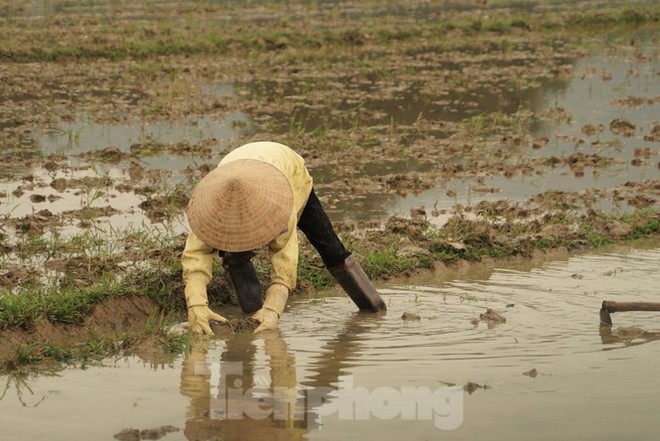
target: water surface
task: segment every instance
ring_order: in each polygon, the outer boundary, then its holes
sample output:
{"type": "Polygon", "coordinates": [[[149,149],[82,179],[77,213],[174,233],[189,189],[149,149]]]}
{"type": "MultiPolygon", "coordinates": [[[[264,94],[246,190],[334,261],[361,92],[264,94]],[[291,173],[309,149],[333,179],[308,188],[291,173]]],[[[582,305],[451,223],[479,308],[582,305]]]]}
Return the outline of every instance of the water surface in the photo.
{"type": "Polygon", "coordinates": [[[171,425],[179,431],[163,434],[165,440],[204,439],[240,440],[257,438],[331,440],[346,438],[372,440],[429,439],[472,440],[486,436],[494,440],[555,440],[559,438],[589,440],[656,440],[660,357],[660,314],[634,312],[613,314],[614,329],[600,331],[598,313],[601,300],[654,301],[658,299],[660,248],[649,246],[580,256],[565,256],[543,261],[487,265],[429,275],[411,285],[389,284],[379,286],[390,308],[385,317],[357,314],[350,300],[337,291],[292,300],[281,322],[281,332],[258,336],[243,334],[231,338],[196,341],[188,354],[163,365],[134,358],[106,360],[105,366],[65,370],[54,376],[42,376],[21,380],[4,377],[7,387],[0,403],[0,417],[7,439],[55,440],[110,439],[125,428],[148,429],[171,425]],[[477,319],[489,307],[505,316],[507,322],[495,325],[477,319]],[[421,320],[402,321],[403,311],[418,314],[421,320]]]}

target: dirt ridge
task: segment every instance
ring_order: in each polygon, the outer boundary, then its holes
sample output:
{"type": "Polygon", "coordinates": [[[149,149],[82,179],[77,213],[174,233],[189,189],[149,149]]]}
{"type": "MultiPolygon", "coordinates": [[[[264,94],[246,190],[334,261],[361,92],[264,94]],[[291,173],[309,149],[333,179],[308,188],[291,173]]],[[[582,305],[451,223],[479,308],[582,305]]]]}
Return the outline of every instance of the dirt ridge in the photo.
{"type": "Polygon", "coordinates": [[[18,327],[6,327],[0,331],[0,366],[12,365],[17,356],[17,352],[22,347],[31,347],[35,349],[42,349],[49,346],[55,346],[66,349],[74,347],[93,337],[118,338],[124,338],[128,335],[138,335],[144,332],[150,317],[159,309],[147,296],[123,296],[109,299],[95,305],[89,317],[84,324],[80,325],[50,322],[45,316],[39,319],[28,328],[18,327]]]}

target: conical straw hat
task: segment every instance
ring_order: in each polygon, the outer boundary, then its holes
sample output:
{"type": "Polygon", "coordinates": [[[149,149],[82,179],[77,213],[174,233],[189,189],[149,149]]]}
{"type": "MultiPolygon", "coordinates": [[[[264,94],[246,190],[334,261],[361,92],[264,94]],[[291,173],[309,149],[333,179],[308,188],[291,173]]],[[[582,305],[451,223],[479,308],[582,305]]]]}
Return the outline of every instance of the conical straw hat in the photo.
{"type": "Polygon", "coordinates": [[[272,165],[262,161],[246,159],[222,164],[205,176],[194,189],[188,204],[187,214],[191,229],[204,243],[217,249],[230,252],[241,252],[261,247],[269,242],[286,229],[293,210],[293,198],[291,186],[282,172],[272,165]]]}

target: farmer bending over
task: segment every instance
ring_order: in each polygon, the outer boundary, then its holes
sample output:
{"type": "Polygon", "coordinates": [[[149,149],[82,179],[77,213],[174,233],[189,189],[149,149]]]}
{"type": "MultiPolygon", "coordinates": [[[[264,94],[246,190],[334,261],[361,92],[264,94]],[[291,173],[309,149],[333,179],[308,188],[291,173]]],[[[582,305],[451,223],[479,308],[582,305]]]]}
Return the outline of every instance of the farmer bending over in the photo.
{"type": "Polygon", "coordinates": [[[190,331],[211,334],[210,320],[223,323],[228,320],[209,309],[206,288],[212,276],[212,259],[217,251],[235,289],[241,309],[260,323],[255,332],[276,328],[290,292],[296,285],[298,257],[298,239],[296,227],[300,228],[318,252],[327,268],[360,310],[386,311],[385,304],[362,269],[338,238],[313,189],[313,182],[302,157],[285,145],[272,142],[254,142],[235,149],[223,158],[217,168],[206,175],[195,188],[189,202],[187,212],[191,229],[182,256],[183,273],[190,331]],[[261,287],[251,260],[254,250],[268,244],[271,266],[271,282],[262,301],[261,287]]]}

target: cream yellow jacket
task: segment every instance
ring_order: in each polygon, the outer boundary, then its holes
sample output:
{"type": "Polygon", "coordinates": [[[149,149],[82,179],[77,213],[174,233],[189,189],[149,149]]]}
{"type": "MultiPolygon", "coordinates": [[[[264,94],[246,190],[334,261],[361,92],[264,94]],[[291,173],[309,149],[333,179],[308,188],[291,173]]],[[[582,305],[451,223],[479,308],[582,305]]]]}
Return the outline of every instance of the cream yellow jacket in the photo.
{"type": "MultiPolygon", "coordinates": [[[[292,188],[294,206],[288,223],[287,230],[273,239],[268,245],[271,265],[271,283],[279,283],[285,285],[291,290],[296,287],[298,255],[297,221],[304,208],[312,188],[313,181],[305,165],[303,158],[287,146],[272,142],[254,142],[242,146],[232,151],[221,160],[220,164],[226,164],[239,159],[250,159],[263,161],[273,165],[285,175],[292,188]]],[[[188,236],[182,256],[183,276],[186,287],[186,300],[193,293],[206,295],[206,288],[212,276],[212,259],[217,255],[217,251],[200,240],[192,231],[188,236]]]]}

